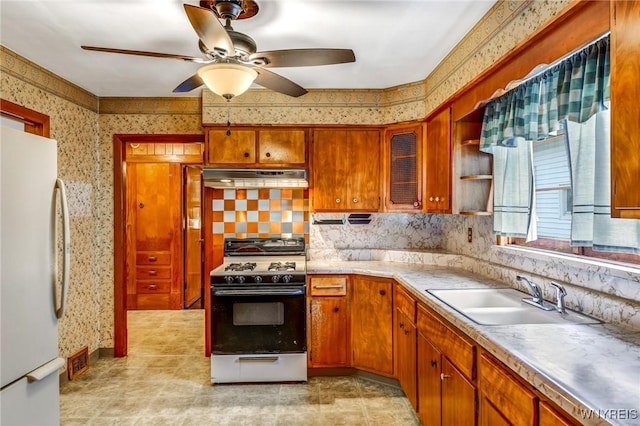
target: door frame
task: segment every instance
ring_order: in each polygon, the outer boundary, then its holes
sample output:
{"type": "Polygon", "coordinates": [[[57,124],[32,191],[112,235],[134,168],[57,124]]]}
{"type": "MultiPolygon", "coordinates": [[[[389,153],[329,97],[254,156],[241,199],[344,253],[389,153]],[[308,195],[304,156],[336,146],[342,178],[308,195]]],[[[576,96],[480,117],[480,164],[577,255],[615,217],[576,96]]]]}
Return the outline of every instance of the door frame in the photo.
{"type": "Polygon", "coordinates": [[[114,357],[125,357],[128,349],[126,290],[126,263],[127,255],[126,222],[126,143],[133,143],[204,143],[205,138],[204,134],[181,135],[119,134],[114,134],[112,147],[113,151],[113,217],[114,225],[113,248],[114,274],[113,278],[114,304],[114,357]]]}

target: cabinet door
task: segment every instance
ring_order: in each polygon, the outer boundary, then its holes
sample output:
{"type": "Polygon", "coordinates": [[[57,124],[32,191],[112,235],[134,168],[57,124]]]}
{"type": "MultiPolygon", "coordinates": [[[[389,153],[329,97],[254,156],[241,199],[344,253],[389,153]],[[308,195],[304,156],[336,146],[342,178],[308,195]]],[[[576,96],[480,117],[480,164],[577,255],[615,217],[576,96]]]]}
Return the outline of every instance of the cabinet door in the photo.
{"type": "Polygon", "coordinates": [[[492,404],[486,397],[482,396],[479,403],[479,409],[480,413],[479,426],[513,426],[513,424],[507,420],[499,410],[495,407],[492,404]]]}
{"type": "Polygon", "coordinates": [[[476,424],[475,418],[476,414],[475,403],[476,405],[476,391],[474,386],[464,378],[464,377],[450,362],[447,358],[443,356],[442,361],[441,379],[442,381],[442,405],[441,409],[442,415],[442,425],[472,425],[476,424]]]}
{"type": "Polygon", "coordinates": [[[306,161],[306,151],[305,146],[306,132],[301,129],[297,130],[283,129],[269,129],[258,131],[258,163],[266,165],[286,164],[297,165],[304,165],[306,161]]]}
{"type": "Polygon", "coordinates": [[[348,367],[348,313],[346,297],[311,297],[310,302],[310,320],[311,326],[309,347],[310,353],[310,367],[348,367]]]}
{"type": "Polygon", "coordinates": [[[397,350],[396,354],[397,358],[397,378],[407,398],[417,412],[418,407],[417,394],[417,367],[416,360],[417,342],[416,344],[417,333],[415,325],[401,310],[396,309],[396,320],[395,324],[396,330],[397,350]]]}
{"type": "Polygon", "coordinates": [[[385,211],[394,211],[421,212],[423,207],[422,201],[423,191],[423,165],[422,161],[423,133],[424,124],[416,124],[409,126],[387,128],[385,133],[383,157],[384,162],[385,200],[385,211]]]}
{"type": "Polygon", "coordinates": [[[379,131],[352,130],[347,132],[348,142],[348,153],[349,163],[348,174],[341,177],[347,176],[347,192],[346,207],[350,210],[358,210],[375,212],[379,210],[380,204],[380,160],[379,131]]]}
{"type": "Polygon", "coordinates": [[[441,390],[442,382],[440,377],[441,367],[441,354],[421,333],[417,333],[417,359],[418,381],[418,413],[420,420],[423,425],[441,425],[441,390]]]}
{"type": "Polygon", "coordinates": [[[481,411],[482,425],[488,425],[492,424],[488,419],[495,418],[495,410],[512,425],[533,425],[536,417],[537,397],[528,389],[519,383],[505,367],[501,366],[498,361],[493,359],[490,355],[483,353],[479,360],[478,385],[483,398],[487,400],[483,403],[483,407],[492,406],[487,413],[481,411]]]}
{"type": "Polygon", "coordinates": [[[637,182],[640,171],[640,109],[637,104],[640,97],[640,42],[640,26],[637,19],[640,14],[640,1],[611,1],[612,20],[611,24],[611,152],[612,216],[623,218],[640,218],[640,193],[637,182]]]}
{"type": "Polygon", "coordinates": [[[427,124],[426,150],[425,154],[426,160],[426,194],[425,207],[428,212],[451,213],[451,113],[449,107],[431,119],[427,124]]]}
{"type": "Polygon", "coordinates": [[[207,146],[207,164],[220,164],[224,165],[233,164],[254,164],[256,161],[256,132],[253,130],[232,130],[230,135],[227,136],[226,130],[214,129],[208,131],[206,140],[207,146]]]}
{"type": "Polygon", "coordinates": [[[313,158],[312,204],[315,211],[338,211],[346,209],[346,177],[349,173],[346,130],[315,130],[313,134],[312,148],[313,158]]]}
{"type": "Polygon", "coordinates": [[[388,376],[393,376],[393,345],[392,334],[393,330],[392,289],[391,281],[387,279],[368,278],[357,276],[352,279],[351,291],[351,331],[352,365],[357,368],[388,376]]]}
{"type": "Polygon", "coordinates": [[[539,405],[539,426],[570,426],[579,424],[570,420],[557,412],[551,405],[544,401],[541,401],[539,405]]]}

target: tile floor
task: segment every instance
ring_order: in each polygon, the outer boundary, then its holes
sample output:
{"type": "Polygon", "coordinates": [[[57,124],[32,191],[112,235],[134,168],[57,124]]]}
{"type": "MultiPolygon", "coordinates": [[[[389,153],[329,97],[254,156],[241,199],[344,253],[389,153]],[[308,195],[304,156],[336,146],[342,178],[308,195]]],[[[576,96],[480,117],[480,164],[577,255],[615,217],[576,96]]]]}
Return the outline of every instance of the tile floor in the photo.
{"type": "Polygon", "coordinates": [[[129,341],[129,355],[124,358],[102,358],[81,375],[61,388],[61,425],[332,425],[420,425],[401,389],[361,377],[314,377],[304,384],[210,385],[209,358],[204,356],[203,320],[204,312],[200,310],[180,311],[132,311],[128,313],[129,341]]]}

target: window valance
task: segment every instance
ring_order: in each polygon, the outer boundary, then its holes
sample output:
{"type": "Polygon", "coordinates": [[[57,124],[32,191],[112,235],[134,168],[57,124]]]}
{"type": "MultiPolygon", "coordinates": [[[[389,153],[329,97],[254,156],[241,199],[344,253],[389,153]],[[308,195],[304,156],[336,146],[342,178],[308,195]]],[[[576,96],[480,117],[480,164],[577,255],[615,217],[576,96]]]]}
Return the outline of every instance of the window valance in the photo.
{"type": "Polygon", "coordinates": [[[565,119],[579,123],[584,122],[598,112],[606,109],[605,100],[609,98],[610,78],[610,67],[609,56],[610,42],[608,35],[566,58],[553,66],[501,96],[488,102],[485,107],[480,143],[480,149],[485,152],[493,152],[493,147],[498,146],[510,147],[515,145],[517,140],[540,140],[561,130],[561,121],[565,119]]]}

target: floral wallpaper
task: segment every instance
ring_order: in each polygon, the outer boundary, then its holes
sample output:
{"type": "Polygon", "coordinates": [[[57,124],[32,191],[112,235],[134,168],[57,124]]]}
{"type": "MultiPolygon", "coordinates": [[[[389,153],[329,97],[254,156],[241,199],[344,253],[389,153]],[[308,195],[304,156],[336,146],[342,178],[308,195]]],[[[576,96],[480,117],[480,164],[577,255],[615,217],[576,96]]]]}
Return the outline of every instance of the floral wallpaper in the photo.
{"type": "MultiPolygon", "coordinates": [[[[87,345],[91,353],[101,347],[100,294],[101,284],[97,274],[100,268],[98,245],[95,236],[98,227],[96,213],[97,209],[98,166],[97,151],[98,117],[97,112],[48,91],[48,86],[33,83],[44,80],[51,86],[60,88],[59,84],[54,84],[47,73],[41,74],[40,68],[15,69],[17,65],[26,67],[26,62],[4,61],[8,57],[3,49],[0,75],[2,98],[49,115],[51,136],[58,144],[58,175],[66,184],[70,217],[71,253],[70,284],[65,315],[59,322],[59,355],[65,358],[87,345]],[[24,72],[25,79],[16,77],[24,72]]],[[[80,92],[82,101],[86,100],[85,94],[80,92]]]]}
{"type": "MultiPolygon", "coordinates": [[[[114,134],[202,134],[202,123],[225,123],[227,118],[227,104],[205,90],[198,98],[98,98],[94,95],[62,79],[0,45],[0,87],[3,98],[51,116],[51,136],[59,141],[60,176],[68,181],[73,214],[72,221],[73,248],[72,285],[67,316],[60,323],[60,356],[67,357],[85,345],[91,350],[113,347],[113,183],[112,142],[114,134]]],[[[330,124],[384,124],[422,118],[455,92],[567,6],[571,0],[499,0],[487,14],[450,53],[432,73],[423,80],[381,90],[313,90],[302,98],[293,99],[263,90],[251,90],[230,104],[231,123],[330,124]]],[[[390,248],[429,250],[437,247],[466,254],[481,252],[480,257],[468,257],[478,263],[485,262],[489,252],[491,232],[484,219],[446,216],[400,214],[391,216],[380,214],[373,218],[376,224],[338,227],[309,225],[310,242],[320,250],[343,250],[346,241],[358,250],[377,244],[390,248]],[[474,244],[468,246],[460,234],[469,220],[477,221],[474,244]]]]}

